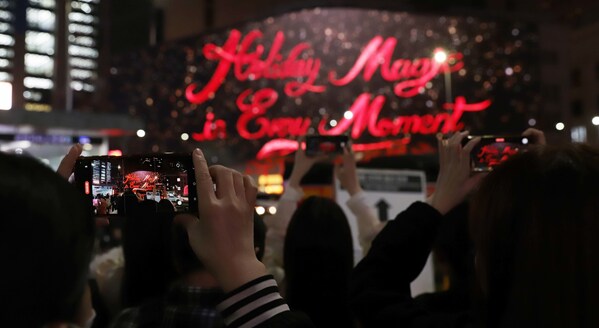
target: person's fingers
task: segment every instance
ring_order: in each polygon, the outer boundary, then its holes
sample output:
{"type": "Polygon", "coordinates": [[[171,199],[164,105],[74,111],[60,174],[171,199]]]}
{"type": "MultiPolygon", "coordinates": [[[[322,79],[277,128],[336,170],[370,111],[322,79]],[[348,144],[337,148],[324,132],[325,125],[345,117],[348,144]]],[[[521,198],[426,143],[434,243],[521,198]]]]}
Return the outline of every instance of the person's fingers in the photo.
{"type": "Polygon", "coordinates": [[[243,181],[246,201],[250,206],[252,208],[255,206],[258,189],[255,180],[251,177],[247,175],[243,175],[243,181]]]}
{"type": "Polygon", "coordinates": [[[81,154],[83,150],[82,144],[74,144],[70,149],[66,156],[62,160],[58,167],[57,171],[63,178],[68,179],[73,171],[75,165],[78,158],[81,154]]]}
{"type": "Polygon", "coordinates": [[[216,195],[218,199],[221,199],[230,196],[235,195],[234,185],[233,180],[233,174],[232,170],[220,165],[214,165],[209,168],[209,172],[213,180],[216,185],[216,195]]]}
{"type": "Polygon", "coordinates": [[[464,152],[469,154],[476,145],[480,142],[481,138],[480,137],[476,137],[470,140],[469,140],[463,148],[463,150],[464,152]]]}
{"type": "Polygon", "coordinates": [[[244,180],[244,176],[240,173],[236,171],[232,171],[233,184],[236,196],[243,201],[245,201],[245,195],[246,197],[245,191],[244,180]]]}
{"type": "Polygon", "coordinates": [[[212,179],[210,173],[207,163],[202,151],[200,149],[196,149],[193,154],[192,160],[194,165],[196,182],[197,195],[201,195],[198,198],[198,202],[201,203],[204,201],[210,201],[216,199],[214,188],[214,184],[212,179]]]}
{"type": "Polygon", "coordinates": [[[540,130],[532,128],[527,128],[522,134],[522,136],[528,137],[533,139],[533,143],[535,144],[542,145],[546,145],[546,139],[544,133],[540,130]]]}
{"type": "Polygon", "coordinates": [[[449,142],[448,142],[450,146],[456,146],[461,145],[462,139],[469,135],[469,131],[461,131],[463,132],[458,132],[453,135],[449,140],[449,142]]]}

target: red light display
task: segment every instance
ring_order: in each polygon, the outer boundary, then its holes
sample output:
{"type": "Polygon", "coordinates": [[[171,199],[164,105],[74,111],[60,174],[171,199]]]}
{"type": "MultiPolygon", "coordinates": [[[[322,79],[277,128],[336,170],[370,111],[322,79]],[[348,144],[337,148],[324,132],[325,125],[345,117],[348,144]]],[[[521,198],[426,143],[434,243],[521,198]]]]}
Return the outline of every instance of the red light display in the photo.
{"type": "MultiPolygon", "coordinates": [[[[282,31],[277,31],[269,52],[258,40],[263,36],[259,30],[252,30],[244,36],[240,31],[233,29],[223,46],[210,43],[204,46],[203,53],[206,59],[219,63],[208,83],[198,91],[198,84],[192,83],[186,89],[186,98],[192,103],[198,105],[212,98],[230,73],[240,82],[264,79],[275,80],[290,80],[285,83],[284,92],[287,97],[299,97],[309,92],[322,94],[329,87],[345,87],[360,77],[365,82],[370,82],[377,72],[384,81],[394,83],[393,92],[397,97],[410,98],[419,95],[428,83],[439,74],[455,72],[463,68],[463,53],[449,53],[446,62],[440,63],[431,58],[392,59],[399,39],[391,37],[376,36],[369,41],[349,71],[338,78],[339,73],[333,70],[327,72],[329,85],[317,85],[315,81],[321,71],[321,60],[308,55],[311,50],[310,43],[302,42],[294,46],[285,57],[280,52],[286,37],[282,31]]],[[[389,117],[381,117],[381,111],[386,101],[385,96],[365,92],[358,96],[348,110],[352,115],[347,115],[333,126],[327,116],[323,116],[318,123],[318,132],[323,135],[337,135],[349,133],[353,139],[358,139],[366,132],[372,136],[383,138],[409,134],[429,135],[439,133],[446,133],[462,129],[463,125],[460,120],[465,112],[477,112],[487,109],[491,104],[490,100],[469,104],[463,96],[456,97],[454,102],[447,102],[441,107],[448,111],[432,114],[389,117]]],[[[279,93],[271,88],[254,89],[248,88],[241,92],[235,102],[241,114],[235,125],[240,137],[247,140],[270,139],[257,154],[258,160],[276,154],[283,155],[295,150],[298,146],[285,138],[307,135],[314,117],[267,117],[267,112],[279,100],[279,93]]],[[[195,141],[207,141],[227,138],[227,121],[216,119],[214,113],[208,113],[202,131],[191,134],[195,141]]],[[[354,144],[355,150],[379,149],[384,142],[368,144],[354,144]]]]}

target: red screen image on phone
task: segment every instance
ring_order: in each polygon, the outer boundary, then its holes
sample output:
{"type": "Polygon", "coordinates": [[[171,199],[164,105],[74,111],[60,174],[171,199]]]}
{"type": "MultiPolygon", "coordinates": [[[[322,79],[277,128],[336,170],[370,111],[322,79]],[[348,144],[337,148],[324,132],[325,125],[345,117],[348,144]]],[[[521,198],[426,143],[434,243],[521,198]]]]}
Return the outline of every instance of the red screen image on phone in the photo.
{"type": "Polygon", "coordinates": [[[343,149],[347,146],[348,140],[348,136],[306,136],[306,147],[305,151],[307,156],[316,156],[326,154],[343,154],[343,149]]]}
{"type": "MultiPolygon", "coordinates": [[[[474,148],[471,152],[472,170],[480,172],[490,171],[496,166],[505,161],[512,156],[522,151],[526,150],[530,140],[526,137],[504,136],[480,136],[481,140],[474,148]]],[[[464,145],[470,140],[477,136],[469,136],[462,141],[464,145]]]]}

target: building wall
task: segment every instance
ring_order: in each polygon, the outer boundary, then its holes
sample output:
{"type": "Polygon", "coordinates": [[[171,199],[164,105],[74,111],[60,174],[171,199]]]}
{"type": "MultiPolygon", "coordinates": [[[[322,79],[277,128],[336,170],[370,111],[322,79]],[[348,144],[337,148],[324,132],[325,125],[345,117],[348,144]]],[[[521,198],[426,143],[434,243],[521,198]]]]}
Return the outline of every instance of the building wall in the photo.
{"type": "Polygon", "coordinates": [[[593,125],[591,121],[594,116],[599,116],[599,22],[585,26],[572,32],[570,37],[568,50],[570,71],[569,82],[571,90],[569,97],[569,109],[571,116],[571,126],[583,126],[587,128],[588,134],[588,141],[595,143],[599,143],[599,127],[593,125]],[[581,106],[579,109],[575,108],[581,106]]]}

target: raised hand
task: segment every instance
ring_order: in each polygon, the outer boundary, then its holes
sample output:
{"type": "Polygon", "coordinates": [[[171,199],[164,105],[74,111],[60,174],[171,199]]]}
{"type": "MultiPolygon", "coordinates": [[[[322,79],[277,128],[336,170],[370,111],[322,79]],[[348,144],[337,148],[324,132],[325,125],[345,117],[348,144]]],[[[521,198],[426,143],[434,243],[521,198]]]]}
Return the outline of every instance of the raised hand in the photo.
{"type": "Polygon", "coordinates": [[[445,214],[462,202],[465,198],[478,184],[485,175],[480,173],[471,175],[471,166],[470,153],[474,147],[480,140],[478,137],[471,140],[462,148],[462,139],[468,135],[468,131],[458,133],[454,134],[450,139],[444,140],[439,139],[439,154],[440,168],[434,194],[426,201],[432,206],[438,210],[441,214],[445,214]]]}
{"type": "Polygon", "coordinates": [[[180,215],[175,220],[185,226],[188,233],[190,244],[194,252],[207,268],[215,277],[225,291],[230,291],[250,281],[266,274],[266,270],[263,264],[257,260],[254,249],[253,232],[253,215],[257,192],[257,188],[253,179],[234,170],[218,165],[208,168],[206,160],[201,150],[196,149],[193,154],[193,161],[195,170],[198,199],[199,219],[190,215],[180,215]]]}
{"type": "Polygon", "coordinates": [[[82,144],[74,144],[70,149],[66,156],[62,160],[58,167],[57,172],[59,174],[63,177],[68,180],[72,173],[76,163],[77,159],[81,154],[83,150],[82,144]]]}
{"type": "Polygon", "coordinates": [[[530,138],[533,144],[538,145],[546,145],[546,139],[544,133],[540,130],[532,128],[527,128],[522,134],[522,136],[530,138]]]}
{"type": "Polygon", "coordinates": [[[344,153],[342,157],[342,163],[335,166],[335,175],[339,180],[342,187],[348,191],[351,196],[357,193],[362,190],[360,185],[358,179],[356,168],[356,161],[353,153],[352,153],[348,147],[344,148],[344,153]]]}
{"type": "Polygon", "coordinates": [[[301,137],[298,141],[298,149],[295,154],[294,165],[289,180],[289,186],[299,189],[301,180],[305,175],[312,168],[315,163],[320,162],[327,159],[329,157],[326,155],[322,155],[311,157],[306,156],[305,151],[302,146],[304,142],[305,138],[301,137]]]}

